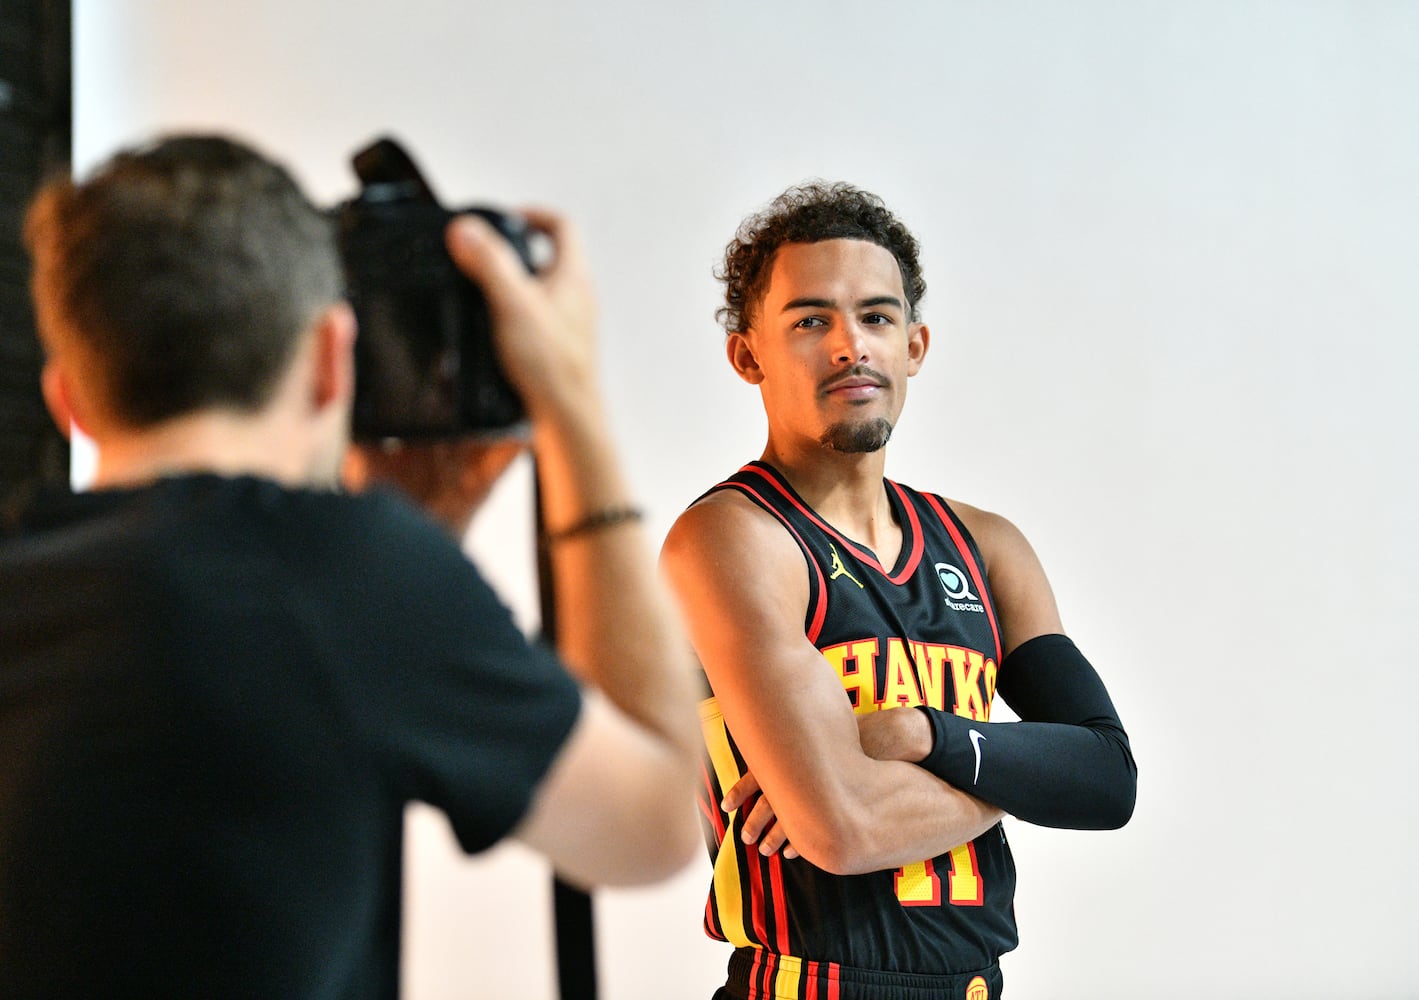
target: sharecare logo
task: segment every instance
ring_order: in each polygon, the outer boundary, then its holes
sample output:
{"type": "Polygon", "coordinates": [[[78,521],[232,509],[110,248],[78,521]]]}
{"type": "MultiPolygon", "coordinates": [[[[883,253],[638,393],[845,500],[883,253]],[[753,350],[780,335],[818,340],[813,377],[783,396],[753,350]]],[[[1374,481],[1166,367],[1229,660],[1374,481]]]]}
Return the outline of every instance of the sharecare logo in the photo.
{"type": "Polygon", "coordinates": [[[937,563],[934,568],[945,593],[947,605],[954,610],[983,613],[985,609],[978,596],[971,592],[968,577],[959,569],[951,564],[937,563]]]}

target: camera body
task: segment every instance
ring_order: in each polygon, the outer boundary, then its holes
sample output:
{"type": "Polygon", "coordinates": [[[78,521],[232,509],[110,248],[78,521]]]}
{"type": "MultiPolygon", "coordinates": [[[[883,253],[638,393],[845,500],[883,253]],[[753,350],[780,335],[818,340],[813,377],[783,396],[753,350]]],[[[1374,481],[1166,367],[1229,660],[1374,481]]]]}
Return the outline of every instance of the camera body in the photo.
{"type": "Polygon", "coordinates": [[[522,402],[503,374],[494,349],[489,313],[482,291],[455,266],[446,249],[444,230],[455,214],[480,215],[509,242],[530,272],[534,269],[529,227],[520,217],[480,205],[452,211],[441,206],[406,152],[394,141],[384,137],[356,153],[351,160],[361,185],[358,195],[332,209],[346,278],[346,291],[359,323],[355,349],[356,385],[352,419],[352,437],[365,441],[385,439],[433,440],[474,435],[509,436],[525,431],[526,419],[522,402]]]}

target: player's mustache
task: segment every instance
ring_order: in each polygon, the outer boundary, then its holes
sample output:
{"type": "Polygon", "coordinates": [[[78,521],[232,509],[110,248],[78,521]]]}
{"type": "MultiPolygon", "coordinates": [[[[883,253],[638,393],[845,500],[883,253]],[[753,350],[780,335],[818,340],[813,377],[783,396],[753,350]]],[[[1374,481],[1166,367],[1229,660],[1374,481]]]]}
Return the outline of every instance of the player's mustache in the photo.
{"type": "Polygon", "coordinates": [[[819,384],[820,392],[828,392],[850,381],[866,379],[882,387],[890,386],[890,378],[861,362],[843,371],[834,374],[819,384]]]}

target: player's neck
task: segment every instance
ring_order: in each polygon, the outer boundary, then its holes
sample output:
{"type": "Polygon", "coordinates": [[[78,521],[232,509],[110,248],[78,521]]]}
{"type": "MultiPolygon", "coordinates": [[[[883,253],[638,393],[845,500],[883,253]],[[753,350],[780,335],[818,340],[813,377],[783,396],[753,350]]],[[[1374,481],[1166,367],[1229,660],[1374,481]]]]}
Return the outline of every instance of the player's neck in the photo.
{"type": "Polygon", "coordinates": [[[820,516],[845,535],[869,547],[882,559],[887,562],[900,546],[901,531],[895,520],[883,481],[886,457],[886,447],[870,453],[843,453],[819,446],[801,451],[779,448],[771,441],[761,459],[778,470],[803,500],[820,516]]]}

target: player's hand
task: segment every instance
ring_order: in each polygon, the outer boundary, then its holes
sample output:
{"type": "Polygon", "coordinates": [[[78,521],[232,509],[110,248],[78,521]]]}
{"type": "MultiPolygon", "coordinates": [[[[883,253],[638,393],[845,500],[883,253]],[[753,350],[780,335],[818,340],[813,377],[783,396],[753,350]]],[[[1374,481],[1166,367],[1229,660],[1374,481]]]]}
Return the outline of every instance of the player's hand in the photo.
{"type": "Polygon", "coordinates": [[[752,807],[742,829],[741,837],[745,844],[758,844],[759,853],[768,856],[781,850],[785,859],[799,858],[799,853],[788,841],[788,834],[777,821],[775,812],[751,772],[746,772],[724,797],[720,807],[727,813],[732,813],[757,795],[757,800],[752,807]]]}
{"type": "Polygon", "coordinates": [[[576,403],[595,379],[595,296],[578,234],[568,220],[543,209],[523,209],[520,214],[552,243],[552,257],[534,274],[529,273],[511,246],[488,223],[475,216],[459,216],[450,222],[445,237],[452,260],[482,289],[490,310],[495,346],[508,379],[518,391],[532,417],[551,416],[576,403]]]}

